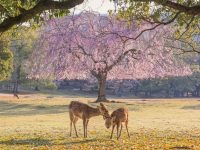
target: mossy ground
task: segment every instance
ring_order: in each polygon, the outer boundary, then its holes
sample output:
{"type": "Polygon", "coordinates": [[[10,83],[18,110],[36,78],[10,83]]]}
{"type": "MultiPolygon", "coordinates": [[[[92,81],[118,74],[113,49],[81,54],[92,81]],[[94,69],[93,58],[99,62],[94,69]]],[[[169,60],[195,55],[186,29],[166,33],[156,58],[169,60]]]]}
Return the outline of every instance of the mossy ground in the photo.
{"type": "Polygon", "coordinates": [[[148,149],[193,149],[200,150],[200,101],[197,99],[164,99],[160,100],[156,99],[147,100],[137,99],[112,99],[112,100],[124,102],[124,103],[105,103],[110,112],[121,106],[125,106],[129,108],[129,128],[131,137],[129,140],[124,129],[120,140],[116,140],[116,132],[113,140],[109,140],[111,129],[104,128],[104,119],[100,116],[92,118],[89,123],[89,138],[82,138],[83,134],[82,120],[79,120],[77,124],[79,138],[74,137],[69,137],[69,128],[68,105],[71,100],[80,100],[94,107],[99,104],[93,103],[91,102],[95,100],[94,98],[73,97],[62,95],[34,94],[27,95],[24,95],[17,99],[11,96],[0,96],[0,149],[17,149],[21,150],[26,149],[88,149],[139,149],[143,150],[148,149]]]}

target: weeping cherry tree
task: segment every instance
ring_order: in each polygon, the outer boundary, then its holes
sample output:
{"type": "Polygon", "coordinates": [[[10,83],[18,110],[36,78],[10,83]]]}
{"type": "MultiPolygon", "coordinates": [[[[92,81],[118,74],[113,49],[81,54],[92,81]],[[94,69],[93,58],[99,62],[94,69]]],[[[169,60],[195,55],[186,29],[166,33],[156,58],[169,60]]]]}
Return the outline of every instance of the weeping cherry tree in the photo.
{"type": "Polygon", "coordinates": [[[98,83],[98,95],[97,102],[102,101],[106,101],[106,80],[119,79],[140,79],[161,77],[170,76],[183,76],[191,73],[189,67],[174,58],[173,49],[166,45],[170,44],[167,37],[172,36],[172,30],[166,26],[161,26],[153,30],[147,31],[140,35],[145,29],[152,26],[144,21],[141,26],[133,22],[129,24],[125,21],[117,19],[113,16],[108,16],[102,15],[92,12],[84,12],[77,15],[70,16],[60,19],[55,19],[47,21],[45,26],[41,27],[41,35],[37,47],[32,56],[32,69],[29,77],[40,78],[69,79],[81,79],[90,80],[95,79],[98,83]]]}

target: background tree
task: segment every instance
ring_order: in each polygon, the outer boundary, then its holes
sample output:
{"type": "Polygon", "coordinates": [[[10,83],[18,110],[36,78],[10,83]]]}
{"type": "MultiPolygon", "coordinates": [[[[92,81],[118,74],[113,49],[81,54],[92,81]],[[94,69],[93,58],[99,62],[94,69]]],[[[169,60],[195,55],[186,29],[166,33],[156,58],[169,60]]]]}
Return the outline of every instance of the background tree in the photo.
{"type": "Polygon", "coordinates": [[[164,46],[168,41],[164,39],[170,33],[168,28],[158,28],[157,30],[149,32],[145,34],[136,40],[131,40],[130,36],[138,34],[144,27],[149,26],[146,22],[142,27],[136,26],[133,22],[128,28],[126,23],[121,20],[116,20],[115,17],[102,16],[97,14],[87,12],[74,16],[70,16],[63,19],[52,20],[47,23],[47,26],[42,27],[42,33],[39,45],[37,49],[41,51],[36,50],[32,58],[36,58],[33,61],[33,68],[30,77],[41,78],[51,77],[58,79],[91,79],[93,76],[98,82],[99,88],[97,101],[102,101],[106,100],[105,88],[107,79],[126,79],[149,78],[153,78],[157,76],[184,75],[190,73],[189,67],[184,67],[175,61],[171,49],[164,46]]]}
{"type": "Polygon", "coordinates": [[[199,97],[200,89],[200,76],[199,71],[200,73],[199,62],[199,55],[195,53],[184,53],[180,55],[176,55],[177,62],[180,58],[182,60],[189,65],[193,73],[194,74],[183,77],[169,77],[146,80],[143,80],[139,81],[138,88],[133,90],[137,90],[139,92],[141,97],[143,93],[141,92],[144,92],[148,94],[144,94],[148,97],[150,96],[150,92],[152,93],[151,97],[162,97],[164,94],[166,98],[167,97],[199,97]]]}
{"type": "Polygon", "coordinates": [[[13,65],[12,58],[13,57],[12,53],[7,45],[7,42],[4,41],[0,39],[0,81],[3,80],[4,80],[10,77],[13,67],[11,66],[13,65]]]}
{"type": "Polygon", "coordinates": [[[194,87],[192,91],[192,95],[196,97],[200,97],[200,59],[199,54],[193,53],[184,53],[184,61],[188,63],[189,65],[190,63],[190,67],[193,73],[190,77],[189,75],[187,79],[191,84],[192,82],[192,84],[194,87]]]}
{"type": "Polygon", "coordinates": [[[0,89],[4,91],[13,92],[14,95],[17,95],[19,86],[20,87],[22,91],[24,89],[29,90],[42,88],[43,89],[55,89],[57,88],[55,84],[50,80],[29,80],[27,77],[28,73],[30,70],[29,66],[30,62],[30,56],[37,40],[37,34],[38,32],[29,27],[25,26],[20,26],[15,30],[11,30],[2,34],[0,39],[1,43],[0,60],[1,64],[0,73],[0,89]]]}
{"type": "Polygon", "coordinates": [[[18,85],[23,82],[26,82],[27,78],[27,66],[29,55],[31,55],[34,45],[34,44],[36,41],[37,36],[37,32],[32,30],[31,28],[25,26],[21,26],[23,27],[18,28],[16,32],[13,32],[17,34],[17,35],[12,38],[11,42],[11,46],[10,46],[14,55],[14,62],[13,60],[14,66],[14,70],[12,74],[12,81],[14,85],[13,88],[13,93],[18,93],[18,85]]]}
{"type": "Polygon", "coordinates": [[[140,80],[138,83],[138,87],[133,91],[138,90],[136,91],[140,94],[137,96],[142,97],[167,97],[165,98],[176,97],[197,97],[197,95],[194,95],[194,91],[196,93],[195,81],[199,81],[196,79],[194,79],[194,75],[192,75],[188,77],[187,76],[183,77],[168,77],[162,78],[150,79],[140,80]],[[192,79],[194,80],[191,80],[192,79]]]}

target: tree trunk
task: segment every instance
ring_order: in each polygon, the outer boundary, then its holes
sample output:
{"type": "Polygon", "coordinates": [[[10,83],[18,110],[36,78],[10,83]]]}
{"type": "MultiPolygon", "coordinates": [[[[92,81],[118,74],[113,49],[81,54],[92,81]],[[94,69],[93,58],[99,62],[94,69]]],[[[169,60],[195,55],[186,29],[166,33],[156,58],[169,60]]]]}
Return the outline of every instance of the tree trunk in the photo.
{"type": "Polygon", "coordinates": [[[97,102],[107,101],[106,96],[106,75],[99,75],[97,79],[98,81],[98,97],[96,101],[97,102]]]}
{"type": "Polygon", "coordinates": [[[200,91],[198,87],[196,96],[199,97],[200,97],[200,91]]]}
{"type": "Polygon", "coordinates": [[[14,84],[13,90],[13,94],[17,94],[18,92],[18,81],[15,81],[14,84]]]}
{"type": "Polygon", "coordinates": [[[183,90],[180,94],[181,97],[184,97],[184,92],[183,90]]]}
{"type": "Polygon", "coordinates": [[[16,78],[14,82],[13,94],[17,94],[18,93],[18,89],[20,80],[21,75],[20,77],[21,71],[21,66],[20,64],[17,68],[16,73],[16,78]]]}
{"type": "Polygon", "coordinates": [[[36,83],[36,85],[34,90],[36,91],[40,91],[39,86],[39,80],[37,78],[36,83]]]}
{"type": "Polygon", "coordinates": [[[170,96],[170,92],[167,88],[166,92],[166,96],[164,97],[169,98],[170,96]]]}
{"type": "Polygon", "coordinates": [[[147,99],[148,95],[148,91],[145,91],[145,96],[147,99]]]}
{"type": "Polygon", "coordinates": [[[187,91],[186,95],[187,93],[187,97],[189,97],[189,91],[187,91]]]}
{"type": "Polygon", "coordinates": [[[34,89],[36,91],[40,91],[39,87],[36,85],[34,89]]]}

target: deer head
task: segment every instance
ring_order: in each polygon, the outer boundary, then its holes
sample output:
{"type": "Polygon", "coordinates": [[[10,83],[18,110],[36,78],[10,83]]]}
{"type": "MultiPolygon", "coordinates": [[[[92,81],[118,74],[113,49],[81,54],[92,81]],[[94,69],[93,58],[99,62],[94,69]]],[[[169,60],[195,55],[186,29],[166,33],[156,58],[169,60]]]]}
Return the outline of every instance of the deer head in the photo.
{"type": "Polygon", "coordinates": [[[110,116],[106,118],[105,121],[105,125],[107,129],[111,127],[110,126],[114,123],[113,122],[115,119],[115,117],[112,117],[110,116]]]}
{"type": "Polygon", "coordinates": [[[102,103],[100,103],[100,106],[97,106],[101,114],[102,115],[104,120],[108,117],[110,116],[108,111],[104,104],[102,103]]]}

